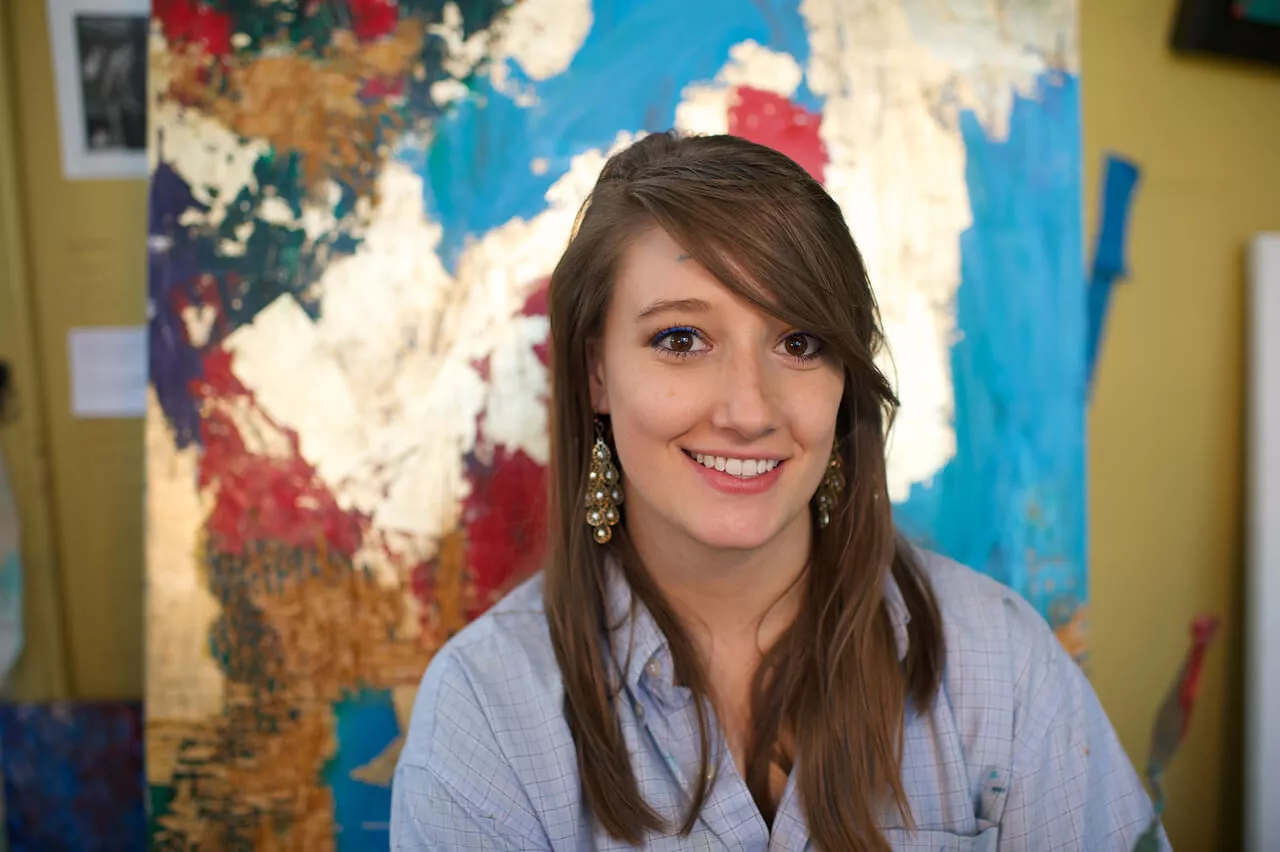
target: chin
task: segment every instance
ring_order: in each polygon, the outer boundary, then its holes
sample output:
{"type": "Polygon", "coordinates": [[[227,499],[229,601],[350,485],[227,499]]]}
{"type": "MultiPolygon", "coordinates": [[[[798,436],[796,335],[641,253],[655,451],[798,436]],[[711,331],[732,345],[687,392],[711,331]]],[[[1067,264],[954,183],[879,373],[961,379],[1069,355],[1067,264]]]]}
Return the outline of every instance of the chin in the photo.
{"type": "Polygon", "coordinates": [[[783,527],[779,520],[769,520],[752,517],[730,519],[722,518],[707,518],[704,522],[692,526],[687,530],[690,537],[705,547],[717,550],[748,551],[763,547],[775,538],[783,527]]]}

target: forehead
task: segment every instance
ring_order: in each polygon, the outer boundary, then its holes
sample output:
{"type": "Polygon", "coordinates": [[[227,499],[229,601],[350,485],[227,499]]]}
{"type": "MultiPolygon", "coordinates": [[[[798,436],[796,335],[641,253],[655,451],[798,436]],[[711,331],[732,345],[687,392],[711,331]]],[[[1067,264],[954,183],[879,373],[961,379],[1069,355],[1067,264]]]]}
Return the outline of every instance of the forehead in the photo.
{"type": "Polygon", "coordinates": [[[698,262],[687,257],[682,247],[664,230],[658,227],[650,227],[641,232],[628,246],[622,256],[613,296],[619,307],[641,309],[650,302],[660,299],[670,299],[728,297],[729,293],[719,281],[698,262]]]}

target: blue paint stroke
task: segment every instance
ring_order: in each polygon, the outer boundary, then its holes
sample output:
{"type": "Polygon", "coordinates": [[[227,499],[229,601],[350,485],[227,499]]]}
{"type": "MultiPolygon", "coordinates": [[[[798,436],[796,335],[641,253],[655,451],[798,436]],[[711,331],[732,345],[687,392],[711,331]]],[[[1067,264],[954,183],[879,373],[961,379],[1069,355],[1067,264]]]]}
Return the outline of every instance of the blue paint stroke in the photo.
{"type": "Polygon", "coordinates": [[[337,754],[322,772],[323,780],[334,792],[335,825],[341,826],[336,838],[338,852],[355,852],[359,850],[388,849],[391,788],[374,786],[355,779],[350,774],[378,756],[401,734],[389,690],[362,689],[335,704],[337,754]]]}
{"type": "Polygon", "coordinates": [[[142,710],[138,703],[55,702],[47,704],[0,704],[0,750],[2,754],[5,824],[10,852],[44,852],[56,850],[147,849],[147,822],[144,805],[145,781],[143,763],[142,710]]]}
{"type": "Polygon", "coordinates": [[[906,534],[1015,588],[1043,614],[1066,596],[1080,603],[1087,599],[1085,560],[1085,312],[1080,290],[1084,275],[1081,247],[1081,150],[1079,83],[1073,75],[1050,71],[1039,79],[1034,97],[1015,97],[1006,140],[991,139],[972,111],[961,114],[961,130],[967,153],[966,176],[974,224],[961,235],[961,282],[956,299],[958,342],[951,348],[956,455],[930,482],[916,485],[895,513],[906,534]]]}
{"type": "MultiPolygon", "coordinates": [[[[479,236],[516,218],[531,218],[546,208],[545,192],[569,167],[573,156],[592,149],[609,149],[620,131],[661,131],[671,127],[686,84],[712,81],[728,60],[731,46],[749,39],[792,56],[804,69],[809,57],[808,37],[796,3],[782,0],[615,0],[594,5],[592,29],[567,70],[560,75],[534,84],[512,63],[508,72],[518,90],[532,89],[538,102],[527,109],[493,87],[487,76],[477,80],[474,93],[439,121],[428,151],[401,151],[400,158],[424,176],[424,202],[429,216],[444,228],[439,252],[444,265],[453,272],[469,237],[479,236]],[[536,158],[549,164],[544,174],[534,175],[529,167],[536,158]]],[[[822,106],[803,83],[793,100],[815,111],[822,106]]]]}
{"type": "Polygon", "coordinates": [[[189,209],[208,210],[194,198],[190,187],[168,163],[160,161],[151,179],[149,206],[148,296],[149,378],[160,406],[172,430],[176,446],[182,450],[198,439],[200,418],[190,390],[191,382],[204,375],[199,353],[188,341],[182,318],[171,308],[173,291],[177,288],[189,288],[203,268],[199,241],[178,219],[189,209]]]}
{"type": "Polygon", "coordinates": [[[1095,245],[1093,266],[1088,289],[1087,372],[1089,388],[1092,385],[1114,284],[1127,275],[1127,234],[1132,198],[1139,179],[1139,169],[1133,162],[1110,154],[1106,160],[1101,204],[1100,225],[1095,245]]]}

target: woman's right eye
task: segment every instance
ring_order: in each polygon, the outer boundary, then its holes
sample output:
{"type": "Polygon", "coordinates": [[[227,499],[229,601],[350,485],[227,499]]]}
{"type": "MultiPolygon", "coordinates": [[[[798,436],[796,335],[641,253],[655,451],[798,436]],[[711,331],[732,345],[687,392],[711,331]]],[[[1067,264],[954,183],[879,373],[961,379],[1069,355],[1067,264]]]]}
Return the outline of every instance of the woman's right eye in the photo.
{"type": "Polygon", "coordinates": [[[696,329],[684,327],[666,329],[656,335],[652,341],[652,347],[667,354],[680,356],[693,354],[706,348],[705,343],[696,329]]]}

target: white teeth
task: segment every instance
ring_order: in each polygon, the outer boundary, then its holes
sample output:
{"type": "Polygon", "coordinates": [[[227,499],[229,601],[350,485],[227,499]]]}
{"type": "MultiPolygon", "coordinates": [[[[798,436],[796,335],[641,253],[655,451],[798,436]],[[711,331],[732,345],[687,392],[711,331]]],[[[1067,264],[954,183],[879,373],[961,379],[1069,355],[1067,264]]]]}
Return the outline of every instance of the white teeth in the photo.
{"type": "Polygon", "coordinates": [[[723,457],[699,454],[693,454],[695,460],[706,467],[725,472],[741,478],[751,478],[771,471],[780,463],[776,460],[760,459],[744,459],[723,457]]]}

